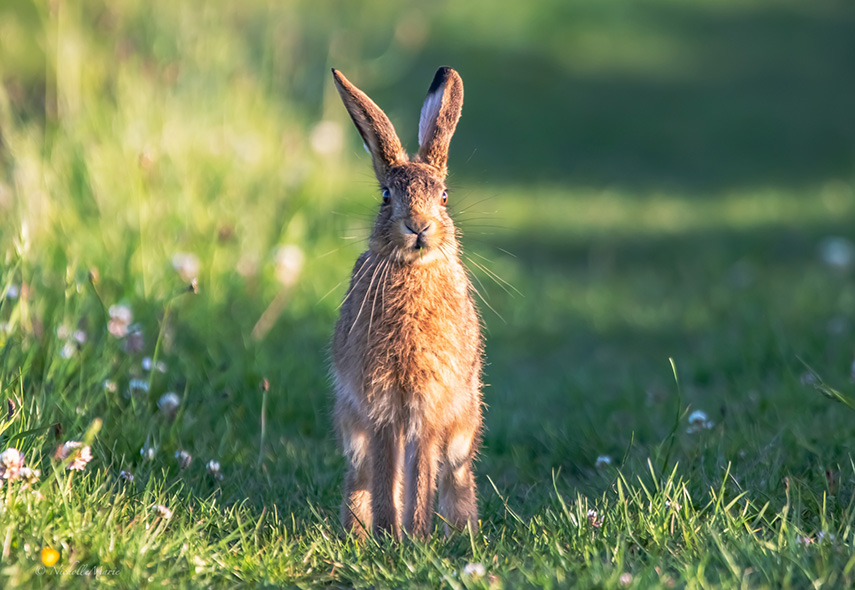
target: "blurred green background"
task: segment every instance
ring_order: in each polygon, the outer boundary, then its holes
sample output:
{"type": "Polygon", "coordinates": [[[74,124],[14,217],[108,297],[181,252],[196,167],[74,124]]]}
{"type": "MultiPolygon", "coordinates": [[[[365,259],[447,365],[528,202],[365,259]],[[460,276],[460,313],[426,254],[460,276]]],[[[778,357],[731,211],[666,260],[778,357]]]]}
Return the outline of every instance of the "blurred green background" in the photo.
{"type": "MultiPolygon", "coordinates": [[[[379,200],[369,161],[331,83],[330,66],[341,70],[385,109],[412,152],[422,99],[438,65],[454,66],[467,89],[463,115],[451,148],[451,196],[475,284],[488,304],[481,304],[487,341],[485,446],[479,468],[486,515],[501,508],[483,474],[531,512],[544,500],[532,490],[554,470],[572,487],[599,494],[614,478],[594,465],[599,454],[641,471],[647,458],[679,461],[700,490],[719,477],[728,461],[753,498],[782,498],[781,477],[794,474],[822,487],[826,470],[851,454],[855,429],[850,415],[813,392],[799,357],[841,390],[849,387],[855,328],[852,229],[855,222],[855,4],[842,1],[589,0],[526,2],[221,2],[6,0],[0,6],[0,230],[6,285],[27,288],[3,301],[5,384],[21,388],[38,420],[61,421],[67,432],[80,431],[97,415],[106,421],[97,448],[102,467],[157,471],[138,457],[145,441],[220,459],[227,473],[226,498],[304,511],[307,498],[335,513],[342,470],[329,420],[328,342],[353,262],[365,244],[379,200]],[[132,350],[106,332],[107,308],[123,301],[146,337],[142,350],[132,350]],[[277,280],[277,247],[298,245],[306,260],[293,288],[277,280]],[[197,258],[199,295],[180,295],[187,283],[173,268],[180,252],[197,258]],[[259,449],[262,377],[270,382],[263,478],[253,469],[259,449]],[[89,338],[71,358],[61,358],[60,324],[83,328],[89,338]],[[175,423],[156,420],[157,400],[165,391],[179,391],[183,408],[175,423]],[[704,409],[716,427],[702,435],[686,433],[685,409],[704,409]],[[142,397],[121,395],[135,377],[149,380],[152,389],[142,397]],[[168,372],[151,376],[139,364],[156,351],[168,372]],[[252,332],[267,309],[271,323],[257,339],[252,332]],[[104,379],[119,382],[119,394],[104,393],[104,379]],[[673,357],[681,383],[679,394],[668,358],[673,357]]],[[[201,495],[213,488],[200,469],[187,485],[201,495]]]]}

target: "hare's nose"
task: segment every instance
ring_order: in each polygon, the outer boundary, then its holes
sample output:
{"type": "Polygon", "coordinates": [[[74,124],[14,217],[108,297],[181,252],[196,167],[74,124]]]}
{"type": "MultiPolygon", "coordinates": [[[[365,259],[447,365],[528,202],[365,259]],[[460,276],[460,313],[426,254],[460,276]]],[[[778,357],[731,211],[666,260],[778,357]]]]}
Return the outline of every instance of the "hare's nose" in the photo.
{"type": "Polygon", "coordinates": [[[404,221],[404,228],[407,233],[416,235],[416,239],[415,248],[420,249],[427,247],[427,238],[431,229],[432,225],[429,221],[411,220],[413,219],[404,221]]]}
{"type": "Polygon", "coordinates": [[[404,222],[404,226],[409,233],[415,234],[420,237],[425,236],[431,228],[431,222],[418,222],[411,220],[404,222]]]}

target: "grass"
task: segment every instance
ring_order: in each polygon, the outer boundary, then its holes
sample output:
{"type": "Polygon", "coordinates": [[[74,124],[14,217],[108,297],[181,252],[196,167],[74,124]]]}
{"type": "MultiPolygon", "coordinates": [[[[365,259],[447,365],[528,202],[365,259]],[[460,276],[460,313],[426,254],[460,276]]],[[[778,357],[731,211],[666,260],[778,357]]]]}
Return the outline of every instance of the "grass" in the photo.
{"type": "Polygon", "coordinates": [[[0,423],[0,450],[16,447],[41,474],[34,484],[7,480],[0,490],[0,580],[4,587],[315,587],[844,588],[855,582],[855,482],[852,371],[855,296],[852,266],[830,267],[819,254],[829,236],[851,236],[855,214],[852,121],[855,12],[844,2],[586,1],[506,4],[416,5],[244,2],[240,6],[134,1],[44,4],[22,0],[0,6],[0,390],[7,405],[0,423]],[[452,151],[452,203],[482,303],[487,342],[486,435],[478,468],[482,530],[419,542],[359,544],[342,533],[336,518],[343,467],[331,429],[327,347],[348,274],[372,224],[377,198],[370,167],[329,80],[328,66],[339,67],[387,109],[406,143],[414,144],[418,108],[435,67],[443,62],[458,68],[466,85],[467,101],[452,151]],[[68,471],[53,453],[71,439],[91,443],[93,459],[83,471],[68,471]],[[115,337],[107,327],[117,304],[132,311],[131,336],[115,337]],[[298,246],[306,260],[298,276],[276,261],[282,245],[298,246]],[[173,266],[181,252],[196,256],[198,294],[173,266]],[[42,565],[43,547],[60,551],[56,569],[42,565]],[[174,413],[158,406],[167,391],[180,399],[174,413]],[[690,428],[695,410],[706,412],[710,428],[690,428]],[[175,460],[178,450],[193,456],[185,470],[175,460]],[[222,480],[205,469],[211,459],[221,465],[222,480]]]}

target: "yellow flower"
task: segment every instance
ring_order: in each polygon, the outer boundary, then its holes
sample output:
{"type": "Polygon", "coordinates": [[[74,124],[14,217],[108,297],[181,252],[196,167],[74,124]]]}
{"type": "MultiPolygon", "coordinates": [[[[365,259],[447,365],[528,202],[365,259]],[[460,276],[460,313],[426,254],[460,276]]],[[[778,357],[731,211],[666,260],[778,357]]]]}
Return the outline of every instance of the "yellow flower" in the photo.
{"type": "Polygon", "coordinates": [[[58,551],[52,548],[48,547],[43,547],[41,551],[41,560],[45,567],[52,567],[59,561],[60,555],[58,551]]]}

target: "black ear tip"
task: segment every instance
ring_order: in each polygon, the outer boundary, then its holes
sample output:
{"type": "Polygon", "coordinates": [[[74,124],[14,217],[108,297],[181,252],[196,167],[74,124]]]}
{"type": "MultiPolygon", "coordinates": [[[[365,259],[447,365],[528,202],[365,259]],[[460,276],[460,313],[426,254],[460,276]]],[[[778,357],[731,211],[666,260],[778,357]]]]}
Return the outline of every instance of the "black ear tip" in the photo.
{"type": "Polygon", "coordinates": [[[436,73],[429,89],[428,94],[436,92],[448,79],[453,71],[451,67],[440,67],[436,73]]]}

